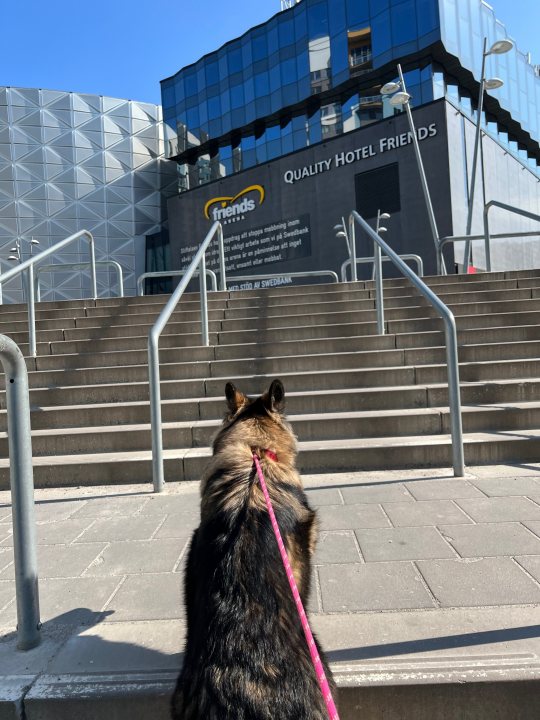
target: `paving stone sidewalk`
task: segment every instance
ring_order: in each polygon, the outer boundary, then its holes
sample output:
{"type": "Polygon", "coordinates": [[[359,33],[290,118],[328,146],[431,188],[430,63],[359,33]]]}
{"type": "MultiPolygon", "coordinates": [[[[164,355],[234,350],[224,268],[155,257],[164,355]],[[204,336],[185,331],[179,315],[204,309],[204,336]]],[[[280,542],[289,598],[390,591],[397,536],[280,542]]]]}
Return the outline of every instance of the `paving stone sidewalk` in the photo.
{"type": "MultiPolygon", "coordinates": [[[[524,627],[524,618],[540,620],[540,465],[470,468],[465,479],[454,479],[448,469],[335,474],[304,477],[311,504],[319,510],[320,534],[315,560],[313,591],[309,602],[314,624],[336,667],[346,674],[352,662],[389,660],[397,654],[415,655],[444,650],[444,643],[431,648],[425,639],[443,631],[457,637],[480,629],[491,634],[484,644],[499,660],[510,639],[503,633],[509,626],[524,627]],[[396,654],[395,642],[420,643],[418,648],[406,646],[396,654]],[[365,646],[384,648],[388,649],[365,655],[365,646]]],[[[169,486],[163,495],[152,494],[150,485],[36,490],[39,583],[44,645],[31,653],[14,653],[16,617],[10,497],[7,492],[0,493],[0,675],[16,676],[19,664],[33,680],[56,673],[108,671],[112,644],[115,665],[141,672],[148,666],[174,675],[180,662],[184,615],[181,594],[183,566],[190,534],[198,522],[198,488],[195,482],[169,486]]],[[[538,648],[527,647],[530,667],[539,660],[538,648]]],[[[457,655],[469,652],[467,642],[451,644],[457,655]]],[[[540,633],[530,635],[537,642],[540,633]]]]}

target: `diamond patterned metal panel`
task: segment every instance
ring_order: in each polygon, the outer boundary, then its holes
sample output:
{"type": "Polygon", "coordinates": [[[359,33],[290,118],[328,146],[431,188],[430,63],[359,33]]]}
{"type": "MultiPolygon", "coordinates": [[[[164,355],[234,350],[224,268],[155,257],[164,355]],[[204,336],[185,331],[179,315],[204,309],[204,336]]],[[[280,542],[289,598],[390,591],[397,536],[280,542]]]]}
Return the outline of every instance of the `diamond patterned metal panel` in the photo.
{"type": "MultiPolygon", "coordinates": [[[[16,239],[21,241],[23,259],[83,228],[90,230],[96,238],[96,258],[115,259],[123,266],[126,293],[135,294],[136,271],[141,272],[141,255],[144,251],[144,236],[159,231],[164,221],[162,198],[176,193],[176,165],[164,160],[160,107],[121,99],[31,88],[0,87],[0,263],[3,270],[8,268],[7,256],[16,239]],[[31,247],[31,238],[39,240],[39,246],[31,247]]],[[[88,295],[90,285],[88,275],[67,271],[43,274],[42,300],[69,299],[88,295]]],[[[66,249],[53,262],[85,262],[88,258],[86,242],[80,242],[66,249]]],[[[110,272],[98,272],[98,291],[103,296],[116,291],[116,278],[110,272]]],[[[16,279],[3,288],[4,302],[22,302],[21,280],[16,279]]]]}

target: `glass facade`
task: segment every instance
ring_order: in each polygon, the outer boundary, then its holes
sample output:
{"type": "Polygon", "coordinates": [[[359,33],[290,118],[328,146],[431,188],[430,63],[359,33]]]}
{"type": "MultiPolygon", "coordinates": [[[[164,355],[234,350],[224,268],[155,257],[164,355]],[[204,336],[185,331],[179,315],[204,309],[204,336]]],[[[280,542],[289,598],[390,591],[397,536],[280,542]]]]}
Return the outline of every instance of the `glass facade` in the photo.
{"type": "MultiPolygon", "coordinates": [[[[304,0],[162,82],[162,99],[168,154],[179,161],[179,190],[186,190],[368,124],[398,112],[380,96],[380,88],[396,71],[396,62],[406,65],[405,82],[416,106],[447,94],[467,110],[475,110],[471,98],[479,74],[484,34],[489,42],[507,36],[504,27],[494,19],[493,11],[480,0],[304,0]],[[456,67],[455,54],[468,78],[457,80],[448,72],[456,67]]],[[[539,136],[540,81],[527,57],[515,50],[507,55],[488,58],[487,72],[500,76],[506,84],[494,97],[536,142],[539,136]]],[[[515,137],[515,151],[522,160],[536,166],[523,144],[515,137]]],[[[506,130],[498,124],[497,133],[503,140],[506,130]]]]}

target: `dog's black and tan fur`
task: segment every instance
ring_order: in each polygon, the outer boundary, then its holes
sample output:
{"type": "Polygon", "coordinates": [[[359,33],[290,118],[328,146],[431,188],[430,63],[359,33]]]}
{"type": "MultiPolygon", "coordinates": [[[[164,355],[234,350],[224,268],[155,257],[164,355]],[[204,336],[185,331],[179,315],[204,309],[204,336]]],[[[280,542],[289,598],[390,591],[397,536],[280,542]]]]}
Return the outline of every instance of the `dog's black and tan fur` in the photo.
{"type": "MultiPolygon", "coordinates": [[[[213,444],[213,458],[202,481],[201,494],[201,523],[192,536],[186,572],[185,592],[188,632],[183,666],[172,701],[172,720],[326,720],[327,714],[272,528],[261,489],[256,477],[252,453],[257,452],[304,606],[308,599],[310,580],[310,560],[316,541],[315,513],[309,507],[299,474],[295,469],[296,439],[283,415],[284,388],[280,380],[274,380],[266,393],[252,401],[230,383],[225,387],[228,410],[222,427],[213,444]],[[264,455],[265,448],[277,454],[277,462],[264,455]]],[[[332,681],[325,658],[320,654],[328,679],[332,681]]]]}

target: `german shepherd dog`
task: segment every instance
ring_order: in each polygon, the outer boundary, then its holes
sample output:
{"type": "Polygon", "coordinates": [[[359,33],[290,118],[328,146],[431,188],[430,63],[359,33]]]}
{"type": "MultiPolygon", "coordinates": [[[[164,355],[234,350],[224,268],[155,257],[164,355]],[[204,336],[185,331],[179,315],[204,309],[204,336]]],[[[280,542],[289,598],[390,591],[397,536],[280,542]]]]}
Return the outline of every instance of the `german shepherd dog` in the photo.
{"type": "MultiPolygon", "coordinates": [[[[184,591],[187,616],[187,639],[183,666],[172,700],[172,720],[327,720],[327,713],[281,558],[253,461],[253,451],[259,457],[276,516],[304,606],[309,594],[312,555],[316,540],[315,512],[309,507],[299,474],[295,468],[296,438],[283,416],[284,388],[280,380],[274,380],[262,396],[251,401],[229,381],[225,389],[228,408],[221,428],[213,442],[213,456],[201,483],[201,523],[192,536],[187,564],[184,591]]],[[[318,648],[331,688],[333,683],[327,662],[318,648]]]]}

